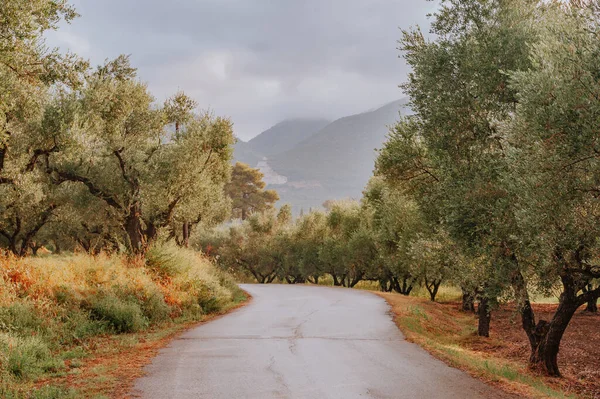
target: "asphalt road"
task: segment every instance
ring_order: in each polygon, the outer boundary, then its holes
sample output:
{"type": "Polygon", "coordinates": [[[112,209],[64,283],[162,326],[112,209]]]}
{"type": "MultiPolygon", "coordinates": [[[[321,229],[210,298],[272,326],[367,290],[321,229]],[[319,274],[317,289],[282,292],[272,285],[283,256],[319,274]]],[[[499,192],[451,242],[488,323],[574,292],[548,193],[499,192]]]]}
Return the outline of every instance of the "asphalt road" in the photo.
{"type": "Polygon", "coordinates": [[[289,285],[242,285],[253,297],[252,302],[238,311],[184,333],[161,352],[145,370],[148,374],[136,382],[132,396],[152,399],[183,398],[236,399],[240,398],[257,399],[283,398],[294,399],[337,399],[370,398],[377,399],[424,398],[508,398],[504,394],[435,359],[417,346],[405,341],[389,315],[389,308],[383,299],[375,295],[357,290],[289,285]]]}

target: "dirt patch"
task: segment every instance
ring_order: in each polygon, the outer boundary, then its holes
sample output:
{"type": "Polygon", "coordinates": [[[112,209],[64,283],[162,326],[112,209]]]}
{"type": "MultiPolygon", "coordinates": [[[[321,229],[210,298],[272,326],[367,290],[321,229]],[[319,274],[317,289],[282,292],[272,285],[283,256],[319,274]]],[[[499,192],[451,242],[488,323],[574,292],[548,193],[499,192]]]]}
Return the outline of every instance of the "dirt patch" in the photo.
{"type": "MultiPolygon", "coordinates": [[[[523,397],[543,398],[548,397],[575,397],[600,399],[600,316],[577,311],[563,339],[559,356],[559,364],[564,378],[552,378],[544,376],[539,370],[533,370],[528,367],[529,348],[527,338],[521,327],[521,321],[514,305],[505,305],[500,309],[493,312],[490,338],[486,339],[476,336],[477,319],[474,314],[462,312],[459,303],[433,303],[421,298],[415,298],[394,294],[379,294],[390,303],[398,325],[408,340],[417,343],[448,364],[462,369],[477,377],[523,397]]],[[[533,305],[537,319],[550,320],[557,305],[533,305]]]]}
{"type": "MultiPolygon", "coordinates": [[[[568,391],[573,392],[585,397],[600,399],[600,314],[592,314],[588,312],[583,312],[584,306],[574,316],[562,340],[559,356],[559,366],[564,378],[558,379],[550,379],[552,383],[557,385],[568,391]]],[[[508,305],[493,313],[491,335],[502,340],[502,345],[492,349],[501,356],[526,364],[526,359],[529,353],[529,346],[527,338],[520,325],[520,317],[514,306],[508,305]]],[[[537,319],[550,320],[555,310],[557,305],[534,305],[533,306],[537,319]]]]}

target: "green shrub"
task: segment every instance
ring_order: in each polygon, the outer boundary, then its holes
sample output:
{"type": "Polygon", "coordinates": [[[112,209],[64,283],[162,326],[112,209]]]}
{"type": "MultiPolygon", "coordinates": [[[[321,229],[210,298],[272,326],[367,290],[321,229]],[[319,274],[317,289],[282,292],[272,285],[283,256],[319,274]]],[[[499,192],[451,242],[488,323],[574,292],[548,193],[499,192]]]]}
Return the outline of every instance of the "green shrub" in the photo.
{"type": "Polygon", "coordinates": [[[64,325],[64,333],[60,335],[63,342],[68,344],[77,343],[88,338],[104,334],[110,330],[110,324],[106,321],[93,319],[89,311],[82,310],[72,312],[68,315],[64,325]]]}
{"type": "Polygon", "coordinates": [[[76,399],[82,397],[74,390],[61,387],[53,386],[45,386],[35,390],[28,396],[32,399],[76,399]]]}
{"type": "Polygon", "coordinates": [[[159,292],[154,292],[146,298],[140,303],[144,316],[152,323],[158,323],[168,320],[171,313],[171,309],[164,300],[164,296],[159,292]]]}
{"type": "Polygon", "coordinates": [[[214,313],[219,311],[222,307],[221,302],[217,296],[206,286],[202,286],[198,295],[198,302],[204,314],[214,313]]]}
{"type": "Polygon", "coordinates": [[[90,303],[90,310],[93,319],[106,322],[115,333],[123,333],[136,332],[145,329],[148,325],[148,320],[144,315],[139,305],[132,301],[125,301],[113,295],[107,294],[103,294],[98,297],[92,299],[90,303]]]}
{"type": "Polygon", "coordinates": [[[20,379],[24,379],[34,377],[42,372],[55,371],[61,367],[61,362],[54,361],[48,346],[41,338],[36,336],[22,337],[6,334],[0,334],[0,351],[3,355],[0,358],[0,365],[13,376],[20,379]]]}
{"type": "Polygon", "coordinates": [[[40,333],[45,332],[44,321],[33,305],[29,303],[18,302],[6,307],[0,307],[0,331],[11,332],[17,332],[23,334],[40,333]]]}
{"type": "Polygon", "coordinates": [[[187,257],[185,252],[178,248],[171,245],[163,244],[157,244],[150,248],[146,256],[146,266],[159,275],[165,277],[174,277],[184,273],[193,267],[194,260],[187,257]]]}
{"type": "Polygon", "coordinates": [[[54,298],[58,304],[62,305],[71,306],[79,306],[82,299],[81,295],[71,288],[67,286],[61,286],[54,289],[54,298]]]}

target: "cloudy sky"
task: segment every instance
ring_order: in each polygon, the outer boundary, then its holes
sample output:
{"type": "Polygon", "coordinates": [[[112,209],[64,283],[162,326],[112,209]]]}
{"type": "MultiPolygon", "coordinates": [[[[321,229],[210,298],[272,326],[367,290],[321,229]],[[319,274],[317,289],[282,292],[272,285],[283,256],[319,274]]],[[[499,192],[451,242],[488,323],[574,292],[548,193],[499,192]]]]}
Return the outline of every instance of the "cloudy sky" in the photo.
{"type": "Polygon", "coordinates": [[[324,117],[332,119],[364,111],[403,97],[398,85],[405,80],[407,69],[396,50],[401,28],[417,25],[427,28],[426,14],[434,9],[435,3],[423,0],[118,0],[73,0],[82,17],[48,36],[49,44],[74,51],[97,64],[121,54],[129,54],[141,77],[160,101],[180,89],[198,101],[201,107],[232,118],[237,136],[247,140],[287,117],[324,117]]]}

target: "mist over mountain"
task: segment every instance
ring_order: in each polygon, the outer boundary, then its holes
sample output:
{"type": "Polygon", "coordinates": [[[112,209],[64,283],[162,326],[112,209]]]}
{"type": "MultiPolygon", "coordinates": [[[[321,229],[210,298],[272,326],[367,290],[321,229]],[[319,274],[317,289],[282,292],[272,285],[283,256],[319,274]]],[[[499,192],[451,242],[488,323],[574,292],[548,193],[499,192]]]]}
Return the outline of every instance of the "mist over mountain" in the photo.
{"type": "Polygon", "coordinates": [[[289,120],[278,124],[246,143],[240,141],[235,147],[235,160],[257,167],[265,174],[265,180],[270,188],[277,190],[281,197],[280,203],[290,203],[297,214],[302,209],[320,207],[327,199],[359,198],[373,171],[377,148],[382,146],[390,127],[403,115],[410,113],[406,99],[390,103],[371,111],[341,118],[328,124],[321,119],[289,120]]]}
{"type": "Polygon", "coordinates": [[[254,151],[263,154],[266,158],[292,149],[304,140],[312,136],[324,127],[328,125],[332,121],[324,119],[292,119],[281,122],[255,137],[248,142],[249,147],[254,151]]]}
{"type": "Polygon", "coordinates": [[[315,119],[305,118],[299,118],[285,120],[268,129],[247,142],[238,141],[234,148],[236,160],[255,166],[264,156],[268,158],[272,156],[289,150],[307,138],[313,135],[332,121],[320,118],[315,119]]]}

